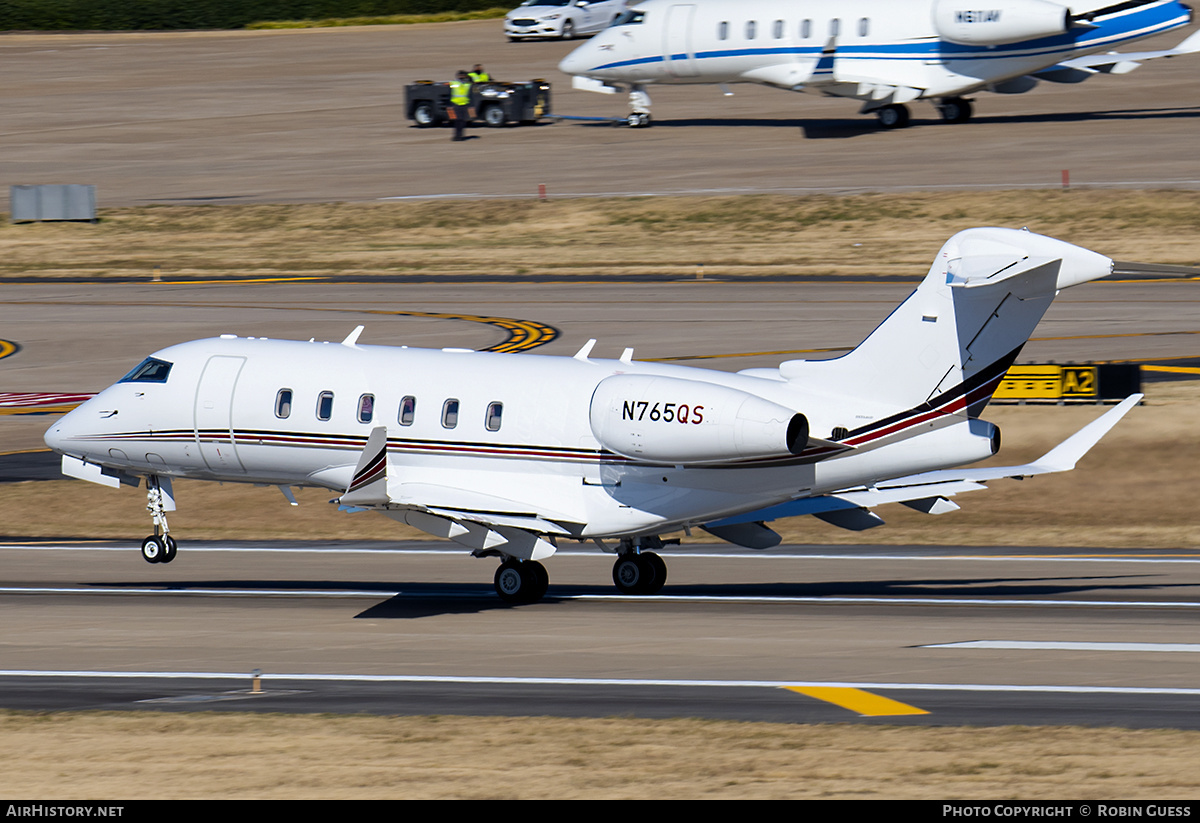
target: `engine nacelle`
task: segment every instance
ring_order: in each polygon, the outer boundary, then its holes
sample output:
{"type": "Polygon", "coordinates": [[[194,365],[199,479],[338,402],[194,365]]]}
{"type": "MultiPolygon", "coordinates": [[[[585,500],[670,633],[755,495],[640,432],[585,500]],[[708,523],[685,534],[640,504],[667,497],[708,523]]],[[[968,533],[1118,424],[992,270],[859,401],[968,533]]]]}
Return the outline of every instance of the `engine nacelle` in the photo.
{"type": "Polygon", "coordinates": [[[934,4],[933,20],[936,31],[943,40],[962,45],[1000,45],[1067,33],[1071,24],[1069,7],[1045,0],[985,0],[974,4],[969,0],[939,0],[934,4]]]}
{"type": "Polygon", "coordinates": [[[590,423],[593,434],[603,447],[629,459],[667,465],[700,465],[801,454],[808,444],[809,428],[807,417],[783,406],[740,390],[698,381],[648,375],[614,375],[599,382],[590,404],[590,423]]]}

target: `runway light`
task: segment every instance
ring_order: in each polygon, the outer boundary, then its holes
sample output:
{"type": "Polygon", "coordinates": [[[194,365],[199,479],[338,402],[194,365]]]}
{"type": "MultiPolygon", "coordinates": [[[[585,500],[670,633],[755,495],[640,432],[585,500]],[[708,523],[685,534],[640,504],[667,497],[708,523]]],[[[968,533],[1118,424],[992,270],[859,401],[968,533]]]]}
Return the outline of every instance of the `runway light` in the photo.
{"type": "Polygon", "coordinates": [[[261,683],[261,669],[255,669],[252,673],[252,686],[251,693],[256,694],[262,694],[261,683]]]}

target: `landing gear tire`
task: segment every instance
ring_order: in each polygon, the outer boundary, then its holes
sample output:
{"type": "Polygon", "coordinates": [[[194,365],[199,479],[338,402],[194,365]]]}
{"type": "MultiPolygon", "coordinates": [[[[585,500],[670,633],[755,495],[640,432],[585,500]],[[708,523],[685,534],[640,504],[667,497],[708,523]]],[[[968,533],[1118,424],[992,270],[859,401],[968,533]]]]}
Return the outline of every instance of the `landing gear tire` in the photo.
{"type": "Polygon", "coordinates": [[[166,542],[164,538],[156,535],[152,535],[144,539],[141,545],[141,552],[144,559],[150,563],[155,563],[168,562],[164,559],[167,554],[166,542]]]}
{"type": "Polygon", "coordinates": [[[891,104],[878,109],[877,114],[878,124],[885,129],[898,129],[908,126],[910,119],[910,113],[906,106],[899,104],[891,104]]]}
{"type": "Polygon", "coordinates": [[[619,556],[613,566],[613,582],[622,594],[634,594],[638,595],[653,594],[661,590],[666,578],[666,566],[659,556],[651,552],[644,552],[637,554],[628,553],[619,556]]]}
{"type": "Polygon", "coordinates": [[[644,592],[646,594],[655,594],[659,592],[665,583],[667,576],[667,566],[660,556],[652,552],[643,552],[639,555],[653,573],[644,592]]]}
{"type": "Polygon", "coordinates": [[[631,112],[626,119],[626,124],[632,128],[645,128],[651,126],[651,114],[645,113],[631,112]]]}
{"type": "Polygon", "coordinates": [[[515,604],[524,604],[536,602],[544,596],[549,582],[548,574],[543,566],[535,561],[522,561],[511,559],[501,564],[495,574],[494,583],[497,594],[505,602],[515,604]]]}
{"type": "Polygon", "coordinates": [[[950,123],[959,123],[968,121],[972,117],[973,109],[970,101],[960,98],[946,98],[941,100],[938,107],[943,121],[950,123]]]}
{"type": "Polygon", "coordinates": [[[164,552],[159,562],[164,563],[169,563],[173,561],[177,555],[178,551],[178,546],[176,540],[169,535],[163,535],[162,539],[164,547],[164,552]]]}

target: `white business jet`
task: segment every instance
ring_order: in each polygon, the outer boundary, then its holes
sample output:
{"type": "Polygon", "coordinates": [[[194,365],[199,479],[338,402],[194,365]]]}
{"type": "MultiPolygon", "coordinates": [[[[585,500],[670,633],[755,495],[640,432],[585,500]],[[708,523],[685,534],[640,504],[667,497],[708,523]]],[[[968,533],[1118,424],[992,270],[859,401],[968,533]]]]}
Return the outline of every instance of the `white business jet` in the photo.
{"type": "Polygon", "coordinates": [[[963,122],[972,116],[971,94],[982,91],[1010,94],[1027,92],[1041,81],[1076,84],[1097,74],[1126,74],[1142,61],[1200,51],[1200,31],[1173,49],[1120,54],[1111,49],[1187,25],[1192,9],[1175,0],[999,0],[976,3],[958,0],[646,0],[630,7],[611,26],[569,54],[559,65],[578,88],[607,93],[630,90],[630,126],[650,124],[650,100],[645,88],[652,84],[718,84],[751,83],[860,100],[862,113],[874,112],[885,129],[907,126],[910,114],[906,102],[930,99],[947,122],[963,122]]]}
{"type": "Polygon", "coordinates": [[[871,507],[894,501],[933,515],[959,508],[951,499],[993,479],[1066,471],[1141,398],[1134,394],[1031,465],[954,470],[998,451],[1000,431],[977,417],[1059,290],[1108,275],[1113,262],[1098,253],[1022,230],[982,228],[959,232],[944,245],[923,282],[864,342],[843,357],[730,373],[634,360],[629,349],[617,360],[592,357],[593,339],[572,357],[360,345],[361,326],[338,344],[224,336],[166,347],[51,426],[45,442],[61,455],[64,475],[116,487],[145,482],[155,533],[142,542],[142,555],[150,562],[170,562],[178,551],[166,515],[175,508],[172,478],[278,485],[293,504],[292,486],[333,489],[342,508],[377,512],[501,561],[494,580],[500,598],[517,603],[541,599],[549,582],[543,561],[564,541],[591,541],[617,556],[612,577],[622,593],[655,593],[664,585],[667,567],[656,552],[668,534],[700,528],[737,545],[763,549],[781,542],[766,521],[806,514],[855,531],[883,524],[871,507]]]}

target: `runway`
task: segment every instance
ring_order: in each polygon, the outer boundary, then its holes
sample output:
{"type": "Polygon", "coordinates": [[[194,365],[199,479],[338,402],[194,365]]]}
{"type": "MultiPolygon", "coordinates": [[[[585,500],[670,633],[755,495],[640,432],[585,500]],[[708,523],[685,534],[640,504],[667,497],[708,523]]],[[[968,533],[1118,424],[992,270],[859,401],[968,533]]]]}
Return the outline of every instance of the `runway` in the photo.
{"type": "MultiPolygon", "coordinates": [[[[403,86],[421,79],[445,80],[468,63],[482,62],[500,80],[548,79],[553,85],[553,110],[560,114],[619,118],[628,111],[624,96],[575,91],[556,67],[572,42],[507,43],[498,19],[445,25],[187,33],[6,35],[0,38],[0,58],[17,82],[0,87],[0,146],[11,183],[73,182],[96,185],[100,208],[155,203],[210,204],[427,198],[534,197],[542,183],[551,197],[770,192],[787,193],[1059,187],[1065,169],[1073,186],[1200,188],[1194,137],[1200,114],[1195,55],[1150,62],[1128,75],[1098,77],[1079,85],[1045,85],[1022,95],[979,94],[971,123],[942,124],[929,103],[913,104],[914,127],[884,133],[851,102],[739,84],[730,98],[713,86],[651,88],[656,126],[644,131],[576,121],[508,129],[471,129],[472,140],[452,145],[447,129],[414,129],[403,115],[403,86]]],[[[1138,49],[1172,48],[1191,28],[1137,44],[1138,49]]]]}
{"type": "Polygon", "coordinates": [[[611,557],[567,547],[550,561],[551,589],[540,605],[504,607],[490,590],[491,565],[443,544],[187,544],[171,567],[150,567],[128,546],[61,544],[52,541],[0,547],[6,629],[0,706],[47,710],[94,708],[243,711],[684,716],[750,720],[927,724],[1070,724],[1198,728],[1194,624],[1200,604],[1200,554],[1180,552],[893,547],[782,547],[761,553],[714,545],[664,552],[671,573],[662,595],[650,598],[617,596],[608,579],[611,557]],[[251,693],[251,671],[262,671],[261,693],[251,693]]]}

